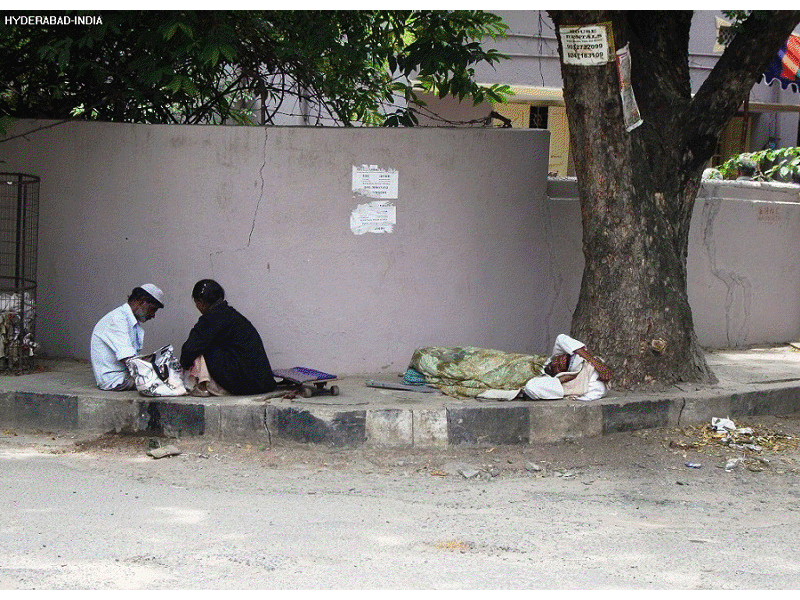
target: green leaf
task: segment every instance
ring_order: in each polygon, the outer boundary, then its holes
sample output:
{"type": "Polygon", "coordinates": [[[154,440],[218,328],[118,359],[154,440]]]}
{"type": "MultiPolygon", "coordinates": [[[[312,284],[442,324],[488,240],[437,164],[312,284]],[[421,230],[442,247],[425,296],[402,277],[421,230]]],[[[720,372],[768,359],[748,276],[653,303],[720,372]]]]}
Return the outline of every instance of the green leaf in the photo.
{"type": "Polygon", "coordinates": [[[178,22],[178,27],[183,31],[185,35],[191,39],[194,39],[194,34],[192,28],[187,24],[183,22],[178,22]]]}
{"type": "Polygon", "coordinates": [[[8,133],[11,127],[17,120],[9,116],[3,115],[5,116],[0,117],[0,136],[6,136],[8,133]]]}
{"type": "Polygon", "coordinates": [[[178,27],[178,23],[176,22],[175,22],[168,27],[164,34],[164,38],[165,40],[169,40],[173,37],[176,32],[178,27]]]}
{"type": "Polygon", "coordinates": [[[210,48],[204,53],[206,58],[205,57],[206,62],[213,66],[217,64],[219,60],[220,50],[217,46],[213,48],[210,48]]]}
{"type": "Polygon", "coordinates": [[[165,88],[175,93],[181,88],[182,83],[182,79],[179,75],[175,75],[170,83],[165,86],[165,88]]]}
{"type": "Polygon", "coordinates": [[[232,62],[236,60],[237,54],[236,49],[232,46],[228,44],[220,44],[219,49],[228,61],[232,62]]]}
{"type": "Polygon", "coordinates": [[[183,89],[191,96],[197,96],[199,93],[197,88],[191,79],[187,77],[183,78],[182,85],[183,89]]]}

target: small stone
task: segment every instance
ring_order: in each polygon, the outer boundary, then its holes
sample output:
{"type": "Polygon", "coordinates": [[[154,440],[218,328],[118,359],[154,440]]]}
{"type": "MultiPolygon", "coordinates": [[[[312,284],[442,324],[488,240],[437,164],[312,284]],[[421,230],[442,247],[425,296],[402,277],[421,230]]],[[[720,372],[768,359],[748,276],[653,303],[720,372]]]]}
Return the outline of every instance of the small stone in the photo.
{"type": "Polygon", "coordinates": [[[468,463],[460,462],[449,462],[442,465],[441,470],[448,475],[463,475],[462,471],[479,471],[480,469],[474,465],[468,463]]]}
{"type": "Polygon", "coordinates": [[[147,454],[155,459],[171,456],[175,456],[181,454],[181,452],[176,446],[172,445],[161,447],[148,450],[147,454]]]}
{"type": "Polygon", "coordinates": [[[527,462],[525,465],[525,470],[529,472],[539,472],[543,471],[543,467],[540,465],[536,463],[532,462],[527,462]]]}
{"type": "Polygon", "coordinates": [[[465,466],[458,469],[459,474],[460,474],[466,479],[471,479],[476,477],[480,474],[480,470],[469,466],[465,466]]]}
{"type": "Polygon", "coordinates": [[[743,462],[743,458],[736,458],[728,460],[725,466],[725,472],[729,472],[735,469],[739,466],[739,464],[743,462]]]}

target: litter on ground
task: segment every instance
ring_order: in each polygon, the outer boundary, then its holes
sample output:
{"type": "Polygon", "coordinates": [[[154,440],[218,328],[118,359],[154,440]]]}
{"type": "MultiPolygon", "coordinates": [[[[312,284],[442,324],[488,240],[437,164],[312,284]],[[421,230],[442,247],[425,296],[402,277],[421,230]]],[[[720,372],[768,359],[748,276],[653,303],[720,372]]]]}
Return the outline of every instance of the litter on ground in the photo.
{"type": "MultiPolygon", "coordinates": [[[[680,432],[684,439],[670,439],[669,448],[684,450],[694,450],[707,453],[717,452],[726,449],[733,451],[733,456],[724,457],[725,461],[721,466],[728,473],[742,466],[751,471],[761,471],[771,466],[773,461],[761,455],[765,453],[777,454],[800,450],[800,438],[770,429],[761,425],[738,427],[730,418],[715,418],[708,424],[681,428],[680,432]]],[[[686,466],[691,466],[687,461],[686,466]]]]}

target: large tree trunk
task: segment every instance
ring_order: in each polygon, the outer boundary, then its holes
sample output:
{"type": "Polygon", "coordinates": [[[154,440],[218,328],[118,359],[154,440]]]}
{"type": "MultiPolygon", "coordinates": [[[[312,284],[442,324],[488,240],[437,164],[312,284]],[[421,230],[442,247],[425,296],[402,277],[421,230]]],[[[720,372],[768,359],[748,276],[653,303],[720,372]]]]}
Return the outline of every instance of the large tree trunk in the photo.
{"type": "Polygon", "coordinates": [[[711,382],[715,379],[698,344],[688,299],[686,269],[690,221],[704,163],[710,158],[722,128],[747,96],[757,76],[800,19],[800,13],[772,21],[761,26],[750,19],[697,96],[691,97],[688,61],[688,43],[692,12],[554,11],[549,14],[556,25],[611,22],[617,50],[630,42],[633,85],[643,124],[629,133],[625,130],[615,63],[593,66],[562,65],[563,86],[581,204],[585,266],[579,299],[573,318],[571,335],[586,342],[594,353],[604,357],[615,372],[615,382],[622,386],[683,381],[711,382]]]}

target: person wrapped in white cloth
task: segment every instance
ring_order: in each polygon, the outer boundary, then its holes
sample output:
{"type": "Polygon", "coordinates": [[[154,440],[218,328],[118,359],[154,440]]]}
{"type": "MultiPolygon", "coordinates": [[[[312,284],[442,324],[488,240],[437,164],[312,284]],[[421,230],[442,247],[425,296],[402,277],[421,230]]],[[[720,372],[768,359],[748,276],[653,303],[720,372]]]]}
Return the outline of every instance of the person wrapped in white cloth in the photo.
{"type": "Polygon", "coordinates": [[[596,400],[604,397],[607,391],[606,383],[612,378],[612,371],[603,361],[591,354],[583,343],[565,334],[561,334],[556,338],[552,353],[543,366],[542,375],[530,379],[521,390],[488,390],[477,397],[484,399],[509,400],[516,398],[539,400],[553,400],[568,397],[584,401],[596,400]]]}
{"type": "Polygon", "coordinates": [[[543,369],[544,375],[529,379],[522,391],[528,398],[545,400],[572,397],[578,400],[589,401],[602,398],[607,392],[606,382],[612,378],[612,372],[603,362],[588,351],[584,344],[564,334],[560,334],[556,339],[553,350],[543,369]]]}

